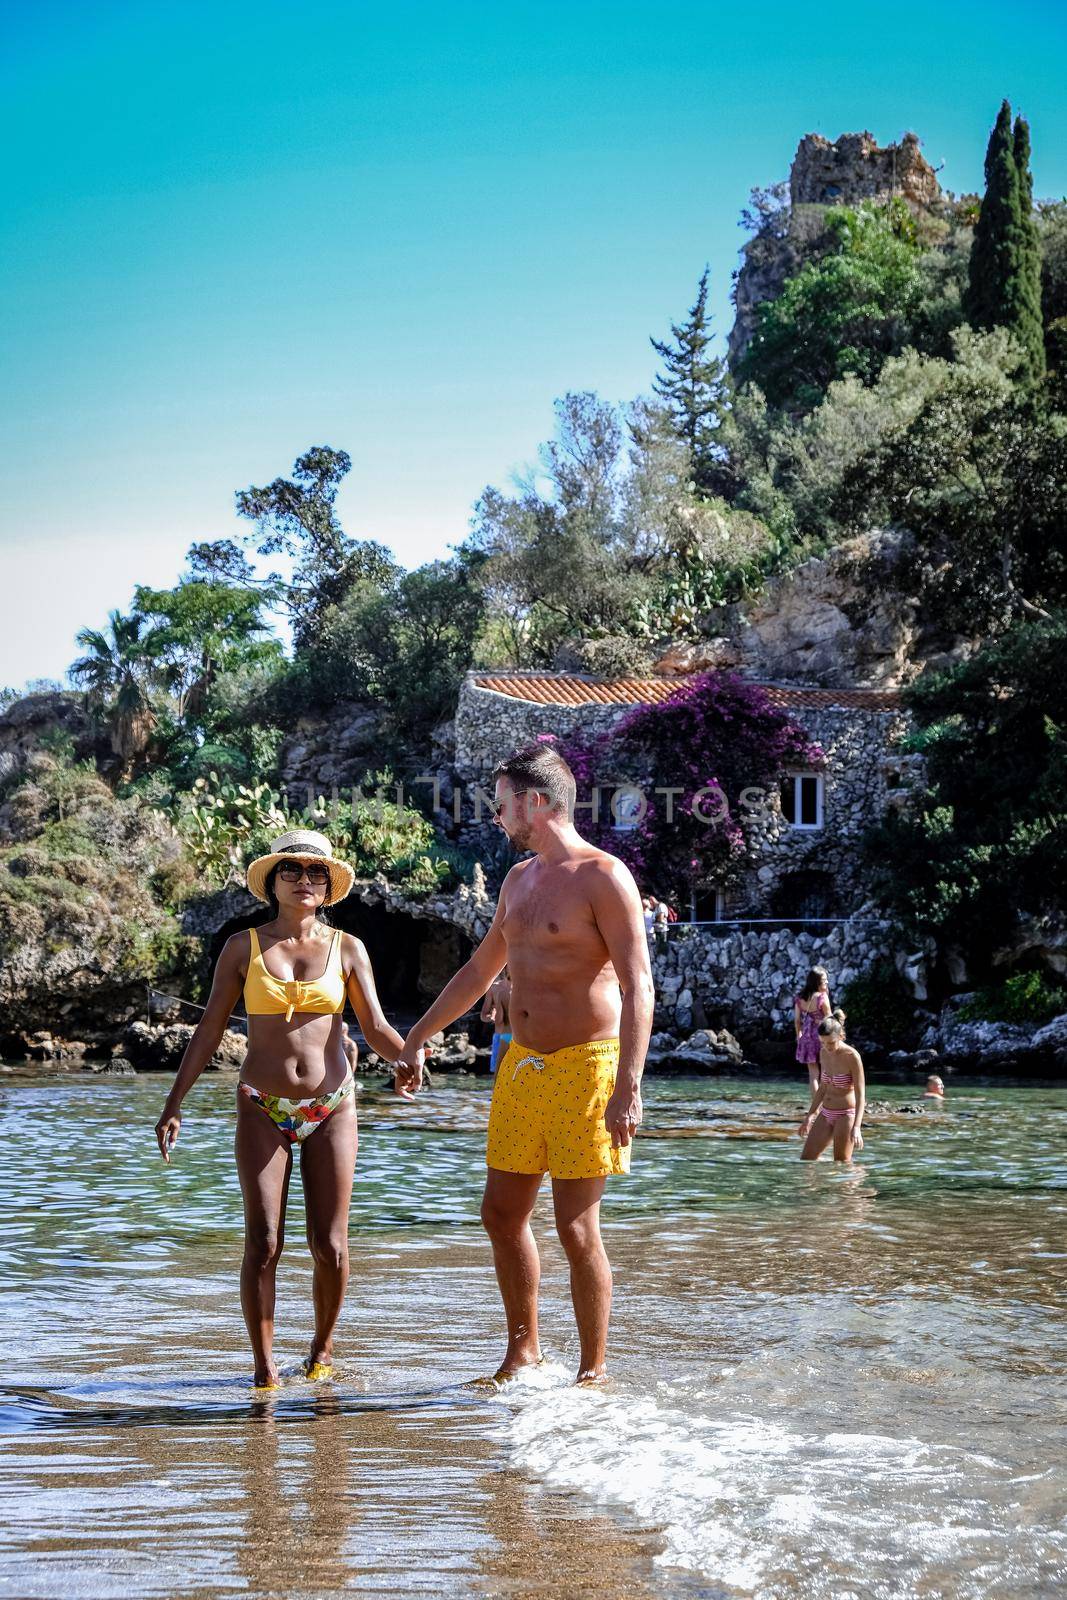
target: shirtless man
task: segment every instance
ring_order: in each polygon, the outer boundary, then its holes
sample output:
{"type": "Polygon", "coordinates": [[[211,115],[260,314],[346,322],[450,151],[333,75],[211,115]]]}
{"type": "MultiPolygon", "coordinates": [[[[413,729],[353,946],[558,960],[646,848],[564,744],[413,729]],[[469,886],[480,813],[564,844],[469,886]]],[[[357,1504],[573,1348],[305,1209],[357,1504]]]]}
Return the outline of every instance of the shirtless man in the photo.
{"type": "Polygon", "coordinates": [[[551,1174],[556,1228],[569,1261],[572,1298],[580,1342],[579,1382],[596,1381],[604,1376],[613,1278],[600,1235],[599,1209],[607,1175],[628,1172],[631,1142],[642,1118],[640,1083],[652,1019],[653,992],[641,899],[631,874],[620,861],[583,840],[572,824],[576,782],[557,750],[540,742],[503,761],[494,772],[497,820],[517,850],[535,852],[507,873],[492,924],[484,940],[409,1034],[397,1066],[397,1089],[412,1092],[422,1080],[418,1053],[433,1034],[472,1008],[507,963],[511,981],[510,1021],[515,1033],[496,1074],[488,1134],[487,1177],[481,1217],[490,1237],[507,1323],[507,1349],[495,1377],[500,1381],[541,1360],[537,1304],[540,1262],[529,1221],[545,1172],[551,1174]]]}

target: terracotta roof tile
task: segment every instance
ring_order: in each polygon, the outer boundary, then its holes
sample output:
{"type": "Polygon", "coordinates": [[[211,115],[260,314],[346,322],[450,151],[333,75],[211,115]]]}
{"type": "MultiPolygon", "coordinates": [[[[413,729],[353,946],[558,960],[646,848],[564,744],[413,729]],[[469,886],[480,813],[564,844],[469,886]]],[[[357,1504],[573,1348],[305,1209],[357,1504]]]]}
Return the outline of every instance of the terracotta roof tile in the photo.
{"type": "MultiPolygon", "coordinates": [[[[495,675],[475,675],[472,680],[474,687],[535,704],[570,706],[593,704],[628,706],[663,702],[685,681],[685,677],[625,678],[598,682],[567,674],[510,673],[495,675]]],[[[856,708],[877,712],[888,712],[900,709],[900,691],[871,689],[830,689],[760,683],[770,702],[782,709],[856,708]]]]}

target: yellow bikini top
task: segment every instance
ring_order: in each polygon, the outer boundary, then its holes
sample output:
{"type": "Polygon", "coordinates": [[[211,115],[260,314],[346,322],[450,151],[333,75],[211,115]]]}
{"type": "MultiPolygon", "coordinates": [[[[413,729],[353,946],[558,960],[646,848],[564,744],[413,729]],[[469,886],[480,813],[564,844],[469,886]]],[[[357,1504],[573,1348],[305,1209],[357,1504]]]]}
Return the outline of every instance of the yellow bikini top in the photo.
{"type": "Polygon", "coordinates": [[[285,1013],[285,1021],[291,1021],[294,1012],[315,1013],[339,1013],[344,1010],[346,990],[340,955],[340,930],[335,931],[324,972],[315,980],[281,980],[266,968],[256,929],[250,928],[250,957],[243,993],[247,1016],[285,1013]]]}

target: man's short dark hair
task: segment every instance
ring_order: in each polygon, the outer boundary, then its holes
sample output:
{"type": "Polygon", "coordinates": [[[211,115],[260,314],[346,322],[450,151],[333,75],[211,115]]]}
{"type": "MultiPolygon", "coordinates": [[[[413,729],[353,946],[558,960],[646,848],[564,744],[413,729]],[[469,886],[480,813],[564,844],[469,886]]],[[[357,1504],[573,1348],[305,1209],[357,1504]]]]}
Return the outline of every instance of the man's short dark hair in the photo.
{"type": "Polygon", "coordinates": [[[553,810],[564,812],[569,821],[573,821],[576,787],[574,775],[558,749],[546,741],[538,741],[520,750],[496,766],[492,775],[494,783],[498,778],[506,778],[516,792],[535,791],[544,794],[548,799],[553,810]]]}

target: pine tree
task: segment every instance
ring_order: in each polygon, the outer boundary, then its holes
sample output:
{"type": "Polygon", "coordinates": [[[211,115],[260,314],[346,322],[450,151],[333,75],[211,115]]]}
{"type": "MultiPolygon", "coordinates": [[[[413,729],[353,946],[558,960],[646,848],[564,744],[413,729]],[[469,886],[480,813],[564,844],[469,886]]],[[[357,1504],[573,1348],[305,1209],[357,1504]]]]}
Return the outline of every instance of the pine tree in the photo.
{"type": "Polygon", "coordinates": [[[985,189],[971,253],[966,311],[974,328],[1008,327],[1025,351],[1034,377],[1045,371],[1040,312],[1040,256],[1033,219],[1029,159],[1029,131],[1023,119],[1017,119],[1013,132],[1011,106],[1004,100],[989,141],[985,161],[985,189]]]}
{"type": "Polygon", "coordinates": [[[665,401],[677,433],[689,445],[694,481],[699,491],[711,495],[727,493],[732,480],[722,447],[716,438],[727,404],[727,378],[724,362],[709,353],[712,335],[706,308],[709,270],[706,265],[699,282],[697,299],[683,325],[671,324],[671,341],[649,340],[664,364],[664,371],[653,379],[653,391],[665,401]]]}

